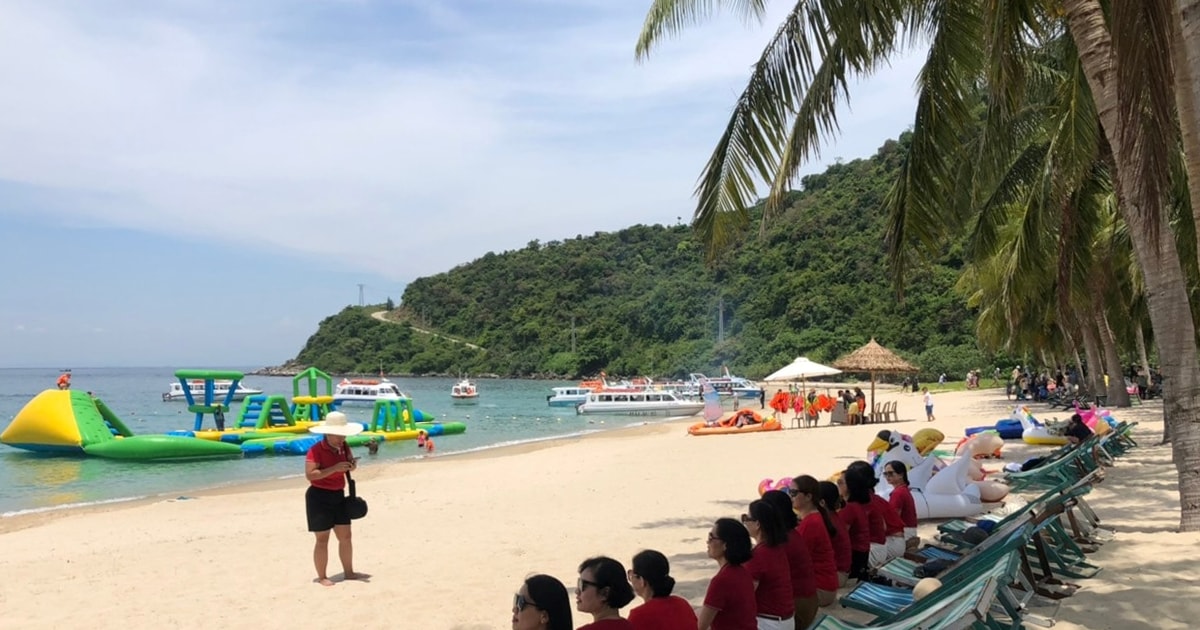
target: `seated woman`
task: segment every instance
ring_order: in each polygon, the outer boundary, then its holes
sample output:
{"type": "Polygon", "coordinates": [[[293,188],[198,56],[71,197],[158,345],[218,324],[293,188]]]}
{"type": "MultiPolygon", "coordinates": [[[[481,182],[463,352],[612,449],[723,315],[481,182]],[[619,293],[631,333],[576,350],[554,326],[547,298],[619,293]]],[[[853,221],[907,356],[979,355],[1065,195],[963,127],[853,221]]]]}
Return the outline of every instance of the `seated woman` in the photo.
{"type": "Polygon", "coordinates": [[[906,549],[916,549],[919,545],[919,539],[917,535],[917,518],[915,501],[910,491],[906,465],[902,462],[893,460],[885,464],[883,475],[893,487],[888,500],[889,504],[896,510],[904,527],[903,533],[906,549]]]}
{"type": "Polygon", "coordinates": [[[835,531],[831,536],[838,582],[837,587],[842,587],[847,583],[852,563],[852,555],[849,530],[839,513],[846,504],[840,495],[838,487],[835,483],[822,480],[819,484],[820,504],[825,511],[834,527],[835,531]]]}
{"type": "Polygon", "coordinates": [[[633,557],[628,577],[636,594],[645,600],[644,604],[630,610],[628,620],[635,630],[696,630],[698,623],[697,616],[688,601],[680,597],[671,595],[676,581],[669,574],[669,562],[665,555],[655,550],[643,550],[633,557]]]}
{"type": "Polygon", "coordinates": [[[567,591],[564,585],[552,576],[540,574],[527,577],[514,597],[512,612],[512,630],[573,630],[573,625],[571,607],[567,591]]]}
{"type": "Polygon", "coordinates": [[[897,511],[884,499],[876,494],[874,489],[878,481],[871,466],[867,462],[859,460],[851,463],[847,468],[845,475],[852,499],[857,493],[865,494],[867,501],[866,505],[871,538],[871,545],[869,553],[869,567],[875,569],[895,558],[902,556],[905,550],[904,525],[897,511]]]}
{"type": "Polygon", "coordinates": [[[862,581],[869,579],[868,570],[871,543],[871,535],[866,506],[869,502],[869,495],[857,497],[862,500],[855,500],[846,481],[846,477],[843,473],[837,480],[837,486],[844,505],[837,515],[847,527],[851,551],[851,563],[848,578],[862,581]]]}
{"type": "MultiPolygon", "coordinates": [[[[828,606],[834,602],[838,588],[836,566],[831,535],[836,531],[828,514],[822,506],[819,496],[819,484],[816,479],[808,475],[801,475],[793,479],[788,491],[794,508],[799,517],[799,523],[795,531],[807,545],[812,563],[817,589],[818,606],[828,606]]],[[[866,551],[863,555],[865,564],[866,551]]]]}
{"type": "Polygon", "coordinates": [[[709,583],[698,619],[698,630],[725,629],[749,630],[757,627],[754,581],[749,572],[743,565],[752,558],[751,540],[746,528],[735,519],[721,518],[715,522],[707,537],[707,555],[717,562],[719,569],[709,583]]]}
{"type": "Polygon", "coordinates": [[[742,520],[755,544],[752,550],[752,559],[745,565],[755,583],[755,599],[758,630],[782,630],[794,628],[794,602],[792,597],[791,578],[787,553],[787,533],[783,527],[781,518],[770,504],[761,499],[750,502],[747,512],[742,515],[742,520]]]}
{"type": "Polygon", "coordinates": [[[629,621],[620,617],[619,610],[633,600],[634,596],[633,590],[627,579],[626,571],[619,561],[608,557],[600,556],[587,559],[579,567],[579,576],[576,589],[577,609],[592,616],[593,622],[583,626],[578,630],[629,630],[633,628],[629,621]]]}
{"type": "Polygon", "coordinates": [[[812,622],[818,610],[817,585],[812,559],[806,543],[795,529],[800,525],[788,493],[777,490],[772,490],[763,494],[762,499],[771,505],[780,519],[787,538],[786,549],[791,582],[794,610],[794,628],[806,629],[812,622]]]}

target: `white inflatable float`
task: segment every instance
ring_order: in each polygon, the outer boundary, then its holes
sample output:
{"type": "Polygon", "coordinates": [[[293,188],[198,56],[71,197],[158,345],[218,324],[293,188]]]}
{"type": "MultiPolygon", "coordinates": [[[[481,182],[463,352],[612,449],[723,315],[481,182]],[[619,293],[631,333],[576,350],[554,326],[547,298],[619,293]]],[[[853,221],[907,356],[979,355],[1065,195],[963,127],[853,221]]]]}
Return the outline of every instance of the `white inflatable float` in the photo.
{"type": "Polygon", "coordinates": [[[908,469],[909,488],[912,492],[918,519],[958,518],[976,515],[984,511],[984,502],[1001,501],[1009,493],[1006,485],[995,482],[987,481],[976,455],[992,452],[1002,440],[995,433],[972,436],[959,448],[963,455],[948,465],[935,455],[922,456],[920,449],[930,453],[942,441],[935,437],[942,435],[934,430],[922,430],[934,432],[912,438],[894,431],[882,431],[867,449],[877,455],[875,462],[876,475],[881,479],[876,488],[876,493],[885,498],[890,495],[892,487],[881,475],[884,465],[892,461],[901,461],[908,469]]]}
{"type": "Polygon", "coordinates": [[[1061,423],[1054,423],[1046,424],[1041,422],[1034,417],[1027,407],[1019,407],[1014,410],[1012,417],[1021,422],[1023,428],[1022,439],[1027,444],[1060,446],[1069,443],[1063,432],[1065,424],[1061,423]]]}

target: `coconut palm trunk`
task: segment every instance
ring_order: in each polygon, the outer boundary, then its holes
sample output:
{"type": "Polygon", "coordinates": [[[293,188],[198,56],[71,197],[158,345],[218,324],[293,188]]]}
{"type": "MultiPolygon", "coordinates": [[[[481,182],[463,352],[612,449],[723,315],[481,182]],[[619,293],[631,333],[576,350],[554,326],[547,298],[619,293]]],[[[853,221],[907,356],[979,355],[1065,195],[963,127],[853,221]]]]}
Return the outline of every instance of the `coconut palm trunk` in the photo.
{"type": "MultiPolygon", "coordinates": [[[[1115,52],[1099,0],[1063,0],[1069,28],[1076,43],[1103,128],[1117,166],[1114,184],[1120,210],[1129,228],[1130,240],[1144,275],[1150,320],[1160,354],[1164,393],[1164,422],[1170,423],[1173,455],[1179,478],[1182,531],[1200,531],[1200,362],[1184,274],[1172,233],[1158,204],[1147,203],[1148,191],[1137,178],[1143,172],[1135,158],[1134,146],[1125,146],[1124,139],[1134,136],[1123,128],[1117,100],[1118,91],[1115,52]]],[[[1141,137],[1139,141],[1154,141],[1159,139],[1141,137]]],[[[1200,155],[1190,154],[1189,160],[1196,160],[1200,155]]]]}
{"type": "MultiPolygon", "coordinates": [[[[1200,186],[1194,184],[1200,181],[1200,111],[1197,107],[1200,102],[1200,0],[1175,0],[1172,14],[1172,39],[1171,52],[1175,69],[1176,103],[1186,159],[1185,164],[1189,180],[1193,184],[1188,187],[1194,220],[1200,226],[1200,186]]],[[[1200,230],[1196,235],[1200,242],[1200,230]]],[[[1200,245],[1196,250],[1200,257],[1200,245]]]]}

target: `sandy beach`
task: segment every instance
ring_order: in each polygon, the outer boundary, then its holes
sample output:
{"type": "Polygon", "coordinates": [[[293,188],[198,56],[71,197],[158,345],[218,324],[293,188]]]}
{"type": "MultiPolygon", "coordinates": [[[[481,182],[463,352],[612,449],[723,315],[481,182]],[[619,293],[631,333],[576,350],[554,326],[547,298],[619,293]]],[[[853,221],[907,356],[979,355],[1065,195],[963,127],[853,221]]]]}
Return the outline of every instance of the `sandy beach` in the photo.
{"type": "MultiPolygon", "coordinates": [[[[591,555],[608,554],[626,563],[639,549],[656,548],[669,556],[680,594],[698,605],[716,565],[705,556],[705,533],[715,518],[743,513],[761,479],[809,473],[821,479],[863,455],[874,434],[884,427],[910,433],[931,425],[945,432],[950,449],[970,426],[989,424],[1012,411],[1000,390],[936,394],[937,423],[924,423],[920,397],[887,387],[878,391],[878,401],[899,400],[900,423],[846,427],[819,428],[737,436],[688,437],[689,420],[458,456],[383,464],[364,456],[357,477],[360,493],[370,501],[371,514],[353,526],[357,568],[371,579],[325,587],[313,583],[312,536],[305,529],[303,498],[306,482],[298,477],[216,492],[0,519],[0,610],[5,628],[190,628],[214,625],[227,628],[393,628],[477,630],[509,627],[512,594],[526,574],[545,571],[573,587],[578,563],[591,555]]],[[[1200,573],[1195,554],[1200,534],[1176,534],[1178,494],[1169,448],[1156,445],[1162,429],[1160,402],[1115,412],[1118,418],[1141,422],[1135,435],[1142,447],[1122,458],[1088,499],[1107,524],[1118,527],[1117,538],[1091,557],[1105,569],[1056,611],[1057,628],[1186,628],[1200,616],[1200,573]]],[[[1017,462],[1048,448],[1008,442],[1004,459],[1017,462]]],[[[835,604],[826,611],[852,619],[863,619],[835,604]]],[[[1033,406],[1040,419],[1068,415],[1033,406]]],[[[341,570],[333,558],[329,573],[339,580],[341,570]]],[[[933,522],[921,524],[923,536],[935,530],[933,522]]],[[[576,627],[591,620],[577,614],[576,627]]]]}

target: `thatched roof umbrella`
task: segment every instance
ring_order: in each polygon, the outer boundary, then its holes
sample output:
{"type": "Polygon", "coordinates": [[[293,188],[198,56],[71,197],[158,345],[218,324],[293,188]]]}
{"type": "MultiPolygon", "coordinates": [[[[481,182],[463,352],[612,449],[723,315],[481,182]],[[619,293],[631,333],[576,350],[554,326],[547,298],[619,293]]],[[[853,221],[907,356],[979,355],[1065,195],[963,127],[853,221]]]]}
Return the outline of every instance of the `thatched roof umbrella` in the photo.
{"type": "MultiPolygon", "coordinates": [[[[915,372],[919,369],[877,343],[873,337],[867,344],[833,362],[833,366],[846,372],[869,372],[871,380],[871,409],[874,410],[875,396],[875,374],[889,374],[911,372],[915,372]]],[[[868,413],[863,409],[863,416],[868,417],[868,413]]]]}

